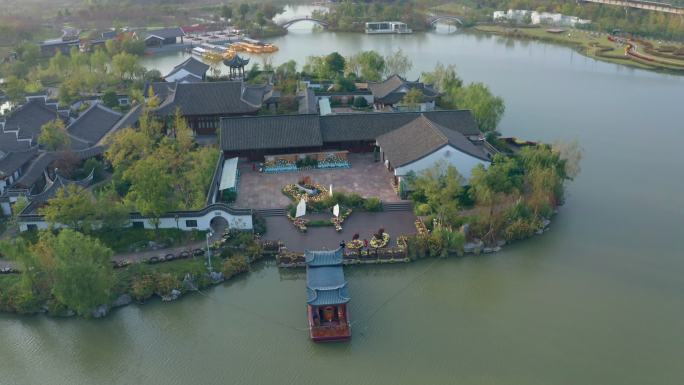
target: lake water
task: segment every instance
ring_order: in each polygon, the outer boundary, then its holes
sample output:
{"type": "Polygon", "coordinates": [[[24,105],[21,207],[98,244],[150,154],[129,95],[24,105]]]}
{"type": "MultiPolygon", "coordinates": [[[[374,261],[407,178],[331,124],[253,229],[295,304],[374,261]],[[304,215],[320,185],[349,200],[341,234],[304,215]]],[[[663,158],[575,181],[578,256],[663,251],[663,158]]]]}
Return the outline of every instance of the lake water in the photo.
{"type": "MultiPolygon", "coordinates": [[[[294,58],[301,64],[307,55],[375,49],[384,54],[399,46],[413,59],[412,78],[439,62],[456,65],[465,82],[482,81],[506,100],[507,110],[500,127],[504,134],[536,140],[577,139],[585,150],[582,175],[569,185],[567,201],[546,235],[512,245],[495,255],[426,261],[398,266],[346,268],[352,298],[353,341],[341,344],[321,345],[310,342],[306,331],[304,272],[280,271],[269,261],[247,276],[171,304],[156,303],[119,309],[104,320],[57,319],[0,315],[0,384],[369,384],[541,384],[681,384],[684,380],[684,255],[680,242],[684,237],[684,119],[684,78],[636,70],[588,59],[564,47],[461,34],[424,33],[407,36],[374,36],[321,32],[300,28],[286,36],[271,40],[281,48],[272,58],[273,65],[294,58]]],[[[149,60],[163,72],[183,59],[178,54],[149,60]]]]}

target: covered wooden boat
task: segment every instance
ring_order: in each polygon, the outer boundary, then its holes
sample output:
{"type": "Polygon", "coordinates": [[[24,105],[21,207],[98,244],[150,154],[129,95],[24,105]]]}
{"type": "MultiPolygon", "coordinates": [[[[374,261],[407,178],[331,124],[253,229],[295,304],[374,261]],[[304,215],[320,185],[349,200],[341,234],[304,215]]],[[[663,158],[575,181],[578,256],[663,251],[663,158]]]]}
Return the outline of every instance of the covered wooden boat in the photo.
{"type": "Polygon", "coordinates": [[[307,271],[307,313],[311,339],[315,341],[334,341],[347,340],[351,338],[351,327],[347,305],[350,300],[347,290],[347,283],[345,279],[342,265],[343,257],[342,248],[331,251],[306,251],[305,256],[307,271]]]}

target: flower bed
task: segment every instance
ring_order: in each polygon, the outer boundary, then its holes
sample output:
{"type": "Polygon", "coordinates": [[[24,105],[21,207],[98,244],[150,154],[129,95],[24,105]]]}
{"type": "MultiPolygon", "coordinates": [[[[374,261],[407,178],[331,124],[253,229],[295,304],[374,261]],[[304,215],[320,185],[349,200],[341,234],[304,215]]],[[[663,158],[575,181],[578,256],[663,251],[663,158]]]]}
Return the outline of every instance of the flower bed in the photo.
{"type": "Polygon", "coordinates": [[[364,245],[364,243],[362,240],[358,239],[353,239],[353,240],[346,243],[346,248],[352,250],[357,250],[361,249],[364,245]]]}
{"type": "Polygon", "coordinates": [[[328,189],[319,184],[317,184],[306,186],[302,186],[311,190],[317,190],[319,194],[313,195],[308,194],[300,189],[297,184],[289,184],[284,186],[282,190],[283,193],[295,202],[299,202],[303,197],[306,202],[316,202],[321,201],[328,196],[328,189]]]}
{"type": "Polygon", "coordinates": [[[419,219],[418,218],[415,222],[416,230],[417,228],[418,235],[426,235],[428,234],[428,230],[423,221],[419,219]]]}
{"type": "Polygon", "coordinates": [[[268,161],[264,163],[262,170],[265,173],[273,173],[288,172],[297,171],[298,169],[296,164],[291,162],[286,161],[281,159],[274,161],[268,161]]]}
{"type": "Polygon", "coordinates": [[[374,234],[374,235],[370,241],[370,246],[373,248],[381,248],[386,247],[389,243],[390,239],[390,235],[384,231],[380,234],[374,234]]]}
{"type": "Polygon", "coordinates": [[[307,230],[307,226],[308,220],[307,220],[303,218],[296,218],[288,214],[287,217],[300,232],[306,232],[307,230]]]}
{"type": "Polygon", "coordinates": [[[351,168],[350,163],[345,159],[335,156],[331,156],[322,161],[319,161],[316,167],[320,169],[348,168],[351,168]]]}

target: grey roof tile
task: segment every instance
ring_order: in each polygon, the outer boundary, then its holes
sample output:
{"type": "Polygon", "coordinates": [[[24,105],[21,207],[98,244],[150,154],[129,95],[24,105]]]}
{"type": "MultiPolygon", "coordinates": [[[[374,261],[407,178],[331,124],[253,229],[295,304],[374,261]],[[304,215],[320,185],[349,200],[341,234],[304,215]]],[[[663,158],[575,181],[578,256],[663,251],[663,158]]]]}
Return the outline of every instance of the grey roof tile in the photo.
{"type": "Polygon", "coordinates": [[[191,56],[191,57],[186,60],[173,68],[165,77],[166,78],[171,76],[182,70],[184,70],[191,74],[195,75],[201,79],[204,77],[210,66],[198,60],[191,56]]]}
{"type": "Polygon", "coordinates": [[[225,118],[221,120],[221,146],[224,151],[233,151],[267,149],[281,149],[295,147],[316,147],[322,145],[321,133],[319,125],[318,115],[291,115],[287,116],[270,116],[248,117],[225,118]]]}
{"type": "Polygon", "coordinates": [[[81,149],[86,148],[95,144],[106,135],[119,120],[123,115],[97,103],[85,111],[72,123],[67,128],[67,132],[72,138],[72,145],[76,145],[75,149],[81,149]],[[83,145],[79,144],[80,141],[83,145]]]}
{"type": "Polygon", "coordinates": [[[394,167],[400,167],[415,161],[435,152],[445,146],[449,145],[465,153],[483,160],[488,160],[486,154],[472,143],[460,132],[442,126],[430,120],[425,115],[421,115],[409,123],[397,129],[377,137],[377,142],[394,167]]]}
{"type": "Polygon", "coordinates": [[[245,94],[244,98],[242,82],[232,81],[224,81],[222,82],[178,83],[176,87],[156,110],[157,114],[168,116],[174,114],[178,107],[185,116],[202,115],[220,115],[251,114],[256,112],[260,109],[264,90],[258,91],[259,87],[244,87],[245,94]]]}

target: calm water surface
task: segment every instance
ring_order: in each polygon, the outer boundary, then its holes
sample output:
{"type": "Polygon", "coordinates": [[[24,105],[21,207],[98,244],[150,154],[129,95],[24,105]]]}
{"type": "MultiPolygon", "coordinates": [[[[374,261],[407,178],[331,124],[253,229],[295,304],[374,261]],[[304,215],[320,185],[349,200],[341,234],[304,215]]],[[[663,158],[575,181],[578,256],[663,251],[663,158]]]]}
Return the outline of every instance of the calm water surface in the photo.
{"type": "MultiPolygon", "coordinates": [[[[684,254],[680,243],[684,236],[684,157],[680,148],[684,140],[684,79],[597,62],[563,47],[458,34],[427,33],[408,36],[373,36],[316,32],[300,28],[287,36],[273,40],[281,50],[271,58],[274,65],[292,58],[301,63],[306,55],[374,49],[385,54],[398,45],[414,60],[413,77],[441,62],[455,64],[465,81],[483,81],[506,100],[507,111],[500,128],[505,134],[540,140],[577,139],[585,149],[582,175],[569,187],[567,203],[546,235],[508,247],[497,255],[422,262],[408,265],[346,269],[353,300],[354,338],[349,344],[317,345],[307,340],[303,272],[279,271],[271,261],[248,276],[172,304],[157,303],[120,309],[105,320],[60,320],[41,317],[0,316],[0,384],[372,384],[636,384],[681,384],[684,380],[684,254]]],[[[182,59],[179,54],[148,60],[164,72],[182,59]]]]}

